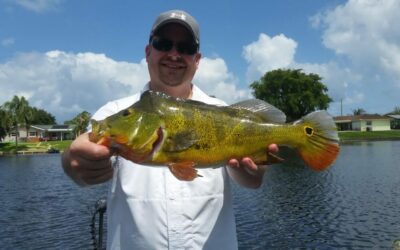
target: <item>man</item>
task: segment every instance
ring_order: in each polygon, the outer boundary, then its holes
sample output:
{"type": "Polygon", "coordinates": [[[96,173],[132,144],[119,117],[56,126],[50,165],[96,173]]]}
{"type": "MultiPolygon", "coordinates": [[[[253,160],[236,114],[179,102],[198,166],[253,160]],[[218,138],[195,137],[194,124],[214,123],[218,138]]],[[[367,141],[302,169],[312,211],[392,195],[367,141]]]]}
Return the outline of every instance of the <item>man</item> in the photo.
{"type": "MultiPolygon", "coordinates": [[[[92,143],[88,139],[88,134],[83,134],[75,140],[63,155],[62,161],[65,172],[78,184],[85,185],[101,183],[111,179],[107,210],[108,214],[108,231],[107,244],[109,249],[237,249],[237,243],[229,181],[229,176],[245,187],[260,187],[265,168],[259,167],[249,158],[230,160],[227,168],[211,168],[198,170],[202,177],[190,182],[176,180],[167,167],[157,168],[138,165],[121,157],[110,159],[113,153],[106,147],[92,143]]],[[[172,10],[160,14],[151,30],[149,43],[145,49],[146,58],[151,79],[142,92],[148,89],[163,92],[174,97],[187,98],[217,105],[225,105],[222,101],[208,96],[191,82],[199,65],[201,56],[199,52],[200,38],[198,25],[194,18],[184,11],[172,10]]],[[[141,98],[139,94],[108,103],[94,114],[93,119],[100,120],[130,106],[141,98]]],[[[276,145],[270,145],[269,151],[277,151],[276,145]]]]}

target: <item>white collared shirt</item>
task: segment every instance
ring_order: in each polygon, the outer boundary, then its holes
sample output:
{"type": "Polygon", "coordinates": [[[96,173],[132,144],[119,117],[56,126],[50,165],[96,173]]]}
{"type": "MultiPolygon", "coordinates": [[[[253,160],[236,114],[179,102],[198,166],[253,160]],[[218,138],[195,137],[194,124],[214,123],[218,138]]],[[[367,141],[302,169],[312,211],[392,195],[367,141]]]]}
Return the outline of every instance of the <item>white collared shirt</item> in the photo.
{"type": "MultiPolygon", "coordinates": [[[[163,166],[157,167],[151,167],[136,164],[121,157],[118,158],[108,196],[107,215],[108,220],[107,231],[107,249],[219,249],[237,249],[236,227],[233,212],[232,199],[228,174],[225,167],[197,169],[202,177],[191,181],[180,181],[173,176],[167,167],[163,166]]],[[[141,92],[135,95],[108,103],[96,112],[92,118],[100,120],[128,107],[139,100],[141,92]]],[[[215,105],[226,105],[221,101],[207,95],[194,85],[192,99],[215,105]]],[[[142,92],[148,89],[147,84],[142,92]]]]}

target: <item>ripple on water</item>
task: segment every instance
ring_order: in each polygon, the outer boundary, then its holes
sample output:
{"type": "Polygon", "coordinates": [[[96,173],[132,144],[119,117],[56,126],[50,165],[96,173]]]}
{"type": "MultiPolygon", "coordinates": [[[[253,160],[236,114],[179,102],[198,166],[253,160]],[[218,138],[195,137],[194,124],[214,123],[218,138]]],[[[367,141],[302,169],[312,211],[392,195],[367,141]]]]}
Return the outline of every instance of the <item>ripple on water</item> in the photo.
{"type": "Polygon", "coordinates": [[[252,191],[242,189],[234,185],[235,209],[237,217],[239,245],[241,249],[274,249],[301,248],[386,249],[391,248],[395,240],[400,238],[400,168],[398,163],[400,159],[400,153],[392,154],[395,148],[400,149],[400,141],[395,142],[379,142],[377,146],[373,143],[342,146],[339,158],[331,168],[324,172],[317,173],[297,164],[293,166],[281,165],[270,167],[265,177],[264,183],[260,190],[252,191]]]}

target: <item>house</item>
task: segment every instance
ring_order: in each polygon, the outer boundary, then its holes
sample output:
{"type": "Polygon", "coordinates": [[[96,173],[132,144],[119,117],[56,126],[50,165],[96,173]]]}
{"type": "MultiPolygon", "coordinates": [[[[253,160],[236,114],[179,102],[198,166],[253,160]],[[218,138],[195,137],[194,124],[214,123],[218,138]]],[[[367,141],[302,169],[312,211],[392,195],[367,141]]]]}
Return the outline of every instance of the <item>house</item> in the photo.
{"type": "Polygon", "coordinates": [[[391,130],[391,122],[392,118],[388,116],[384,116],[377,114],[362,114],[364,115],[345,116],[341,116],[333,117],[339,131],[350,131],[348,130],[357,131],[384,131],[391,130]]]}
{"type": "Polygon", "coordinates": [[[400,115],[388,114],[387,116],[391,118],[392,118],[391,123],[391,129],[400,129],[400,115]]]}
{"type": "MultiPolygon", "coordinates": [[[[33,142],[42,141],[46,141],[50,140],[52,141],[57,140],[61,140],[59,141],[73,139],[75,138],[73,131],[74,128],[73,125],[31,125],[28,131],[27,131],[25,126],[21,126],[17,129],[19,129],[19,139],[22,141],[29,141],[33,142]]],[[[4,138],[4,141],[15,141],[15,132],[13,132],[4,138]]]]}

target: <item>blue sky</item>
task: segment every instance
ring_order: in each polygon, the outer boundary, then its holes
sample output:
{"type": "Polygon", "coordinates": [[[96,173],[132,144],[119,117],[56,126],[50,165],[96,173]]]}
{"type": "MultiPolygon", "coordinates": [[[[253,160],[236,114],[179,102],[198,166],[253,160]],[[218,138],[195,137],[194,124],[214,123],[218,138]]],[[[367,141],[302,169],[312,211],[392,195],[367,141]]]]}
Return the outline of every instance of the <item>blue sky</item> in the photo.
{"type": "Polygon", "coordinates": [[[69,0],[0,0],[0,104],[11,99],[13,95],[25,96],[31,105],[44,109],[56,116],[59,123],[72,118],[81,111],[86,110],[92,113],[106,102],[135,93],[148,81],[147,67],[144,58],[144,48],[147,42],[150,28],[156,16],[163,11],[176,8],[186,10],[194,16],[200,24],[202,61],[194,82],[207,92],[231,103],[252,97],[248,85],[268,71],[280,68],[301,68],[307,73],[316,73],[322,76],[333,100],[328,111],[333,115],[345,114],[351,114],[353,109],[362,108],[369,113],[388,113],[400,104],[400,25],[400,0],[312,0],[230,1],[226,0],[216,1],[145,1],[141,2],[124,0],[109,1],[69,0]]]}

